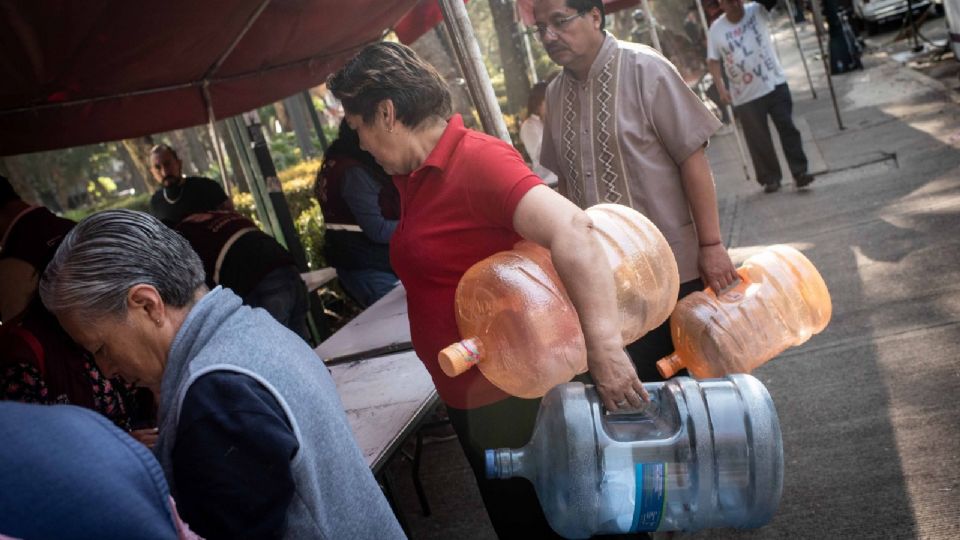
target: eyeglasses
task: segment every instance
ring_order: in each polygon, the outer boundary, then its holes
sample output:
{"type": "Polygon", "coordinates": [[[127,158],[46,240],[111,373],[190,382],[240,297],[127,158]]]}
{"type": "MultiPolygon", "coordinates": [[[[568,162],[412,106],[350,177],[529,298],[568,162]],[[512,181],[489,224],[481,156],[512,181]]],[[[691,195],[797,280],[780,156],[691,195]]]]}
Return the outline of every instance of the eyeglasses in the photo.
{"type": "Polygon", "coordinates": [[[548,33],[555,38],[559,37],[559,34],[563,32],[570,22],[586,14],[590,10],[583,10],[566,17],[557,18],[546,24],[538,24],[528,28],[528,33],[532,35],[536,35],[539,39],[543,40],[548,33]]]}

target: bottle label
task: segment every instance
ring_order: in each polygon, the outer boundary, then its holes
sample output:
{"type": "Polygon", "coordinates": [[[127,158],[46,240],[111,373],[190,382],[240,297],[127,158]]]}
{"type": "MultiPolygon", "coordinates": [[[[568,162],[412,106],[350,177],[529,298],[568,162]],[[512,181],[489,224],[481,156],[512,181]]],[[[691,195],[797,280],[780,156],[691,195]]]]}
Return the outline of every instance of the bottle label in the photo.
{"type": "Polygon", "coordinates": [[[666,463],[636,463],[635,468],[635,480],[636,484],[635,505],[631,532],[653,532],[658,530],[663,516],[666,497],[666,463]]]}

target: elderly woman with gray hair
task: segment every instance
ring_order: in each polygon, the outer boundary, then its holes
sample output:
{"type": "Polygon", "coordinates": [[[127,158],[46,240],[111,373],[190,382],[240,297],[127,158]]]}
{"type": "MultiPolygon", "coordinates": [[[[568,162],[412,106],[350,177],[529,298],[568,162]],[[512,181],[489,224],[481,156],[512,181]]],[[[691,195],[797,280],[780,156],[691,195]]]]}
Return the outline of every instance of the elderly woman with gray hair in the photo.
{"type": "Polygon", "coordinates": [[[155,450],[184,518],[198,534],[208,538],[272,537],[303,538],[401,538],[403,534],[354,441],[331,377],[307,344],[264,311],[242,306],[241,299],[227,289],[205,287],[203,265],[186,240],[151,215],[118,209],[96,214],[81,221],[66,237],[40,280],[41,299],[75,341],[93,354],[98,365],[110,376],[122,375],[126,380],[151,389],[159,400],[159,438],[155,450]]]}

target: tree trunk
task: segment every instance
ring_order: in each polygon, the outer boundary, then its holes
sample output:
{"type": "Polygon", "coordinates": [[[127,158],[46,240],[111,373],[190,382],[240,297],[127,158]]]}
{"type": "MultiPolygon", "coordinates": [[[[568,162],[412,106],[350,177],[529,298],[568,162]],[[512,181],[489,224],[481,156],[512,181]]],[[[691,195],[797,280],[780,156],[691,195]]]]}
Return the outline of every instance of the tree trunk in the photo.
{"type": "Polygon", "coordinates": [[[12,187],[23,200],[31,204],[42,205],[43,202],[31,176],[26,170],[18,156],[9,156],[1,159],[12,187]]]}
{"type": "MultiPolygon", "coordinates": [[[[223,144],[230,173],[229,177],[231,185],[235,186],[238,192],[245,193],[249,193],[250,180],[245,177],[243,168],[240,163],[240,155],[232,137],[230,137],[228,130],[223,120],[219,120],[215,123],[218,135],[223,144]]],[[[224,178],[228,178],[225,172],[224,178]]]]}
{"type": "Polygon", "coordinates": [[[303,159],[308,159],[314,157],[317,153],[310,136],[310,119],[307,112],[305,103],[301,94],[296,94],[283,100],[284,109],[286,110],[288,118],[293,129],[297,143],[301,151],[301,155],[303,159]]]}
{"type": "Polygon", "coordinates": [[[143,182],[141,186],[146,193],[153,193],[157,188],[157,184],[152,181],[152,175],[150,171],[149,158],[149,147],[146,143],[145,137],[136,139],[125,139],[120,141],[122,146],[132,165],[135,169],[134,178],[140,178],[143,182]]]}
{"type": "Polygon", "coordinates": [[[203,143],[206,141],[202,138],[202,133],[208,129],[207,125],[203,125],[182,130],[188,146],[191,157],[198,173],[203,177],[206,171],[210,170],[212,162],[216,161],[215,153],[211,156],[210,152],[212,148],[203,143]]]}
{"type": "Polygon", "coordinates": [[[501,61],[504,74],[508,105],[506,113],[517,115],[525,108],[530,90],[530,78],[526,68],[525,52],[519,25],[515,19],[515,8],[513,0],[488,0],[498,42],[501,61]]]}
{"type": "Polygon", "coordinates": [[[473,109],[473,105],[462,74],[455,60],[455,56],[447,38],[444,25],[438,24],[432,32],[428,32],[415,41],[411,46],[419,56],[435,67],[447,83],[451,92],[453,109],[455,113],[460,113],[467,127],[476,128],[477,124],[473,109]]]}

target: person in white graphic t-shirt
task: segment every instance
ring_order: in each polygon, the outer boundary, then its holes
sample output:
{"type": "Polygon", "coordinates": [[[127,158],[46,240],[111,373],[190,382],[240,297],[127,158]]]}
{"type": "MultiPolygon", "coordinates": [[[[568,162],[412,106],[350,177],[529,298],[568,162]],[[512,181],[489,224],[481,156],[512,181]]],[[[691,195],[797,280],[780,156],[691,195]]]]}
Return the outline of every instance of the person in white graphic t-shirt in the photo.
{"type": "Polygon", "coordinates": [[[792,99],[783,70],[772,45],[768,24],[769,10],[776,4],[776,0],[763,0],[744,5],[743,0],[720,0],[720,7],[725,13],[711,24],[708,35],[708,65],[723,102],[733,104],[735,114],[743,128],[758,180],[768,194],[781,188],[782,173],[774,147],[768,124],[767,117],[771,118],[779,133],[782,147],[797,189],[804,188],[815,179],[807,171],[808,163],[802,147],[801,137],[792,119],[792,99]],[[729,83],[729,90],[721,75],[721,68],[725,70],[729,83]]]}

